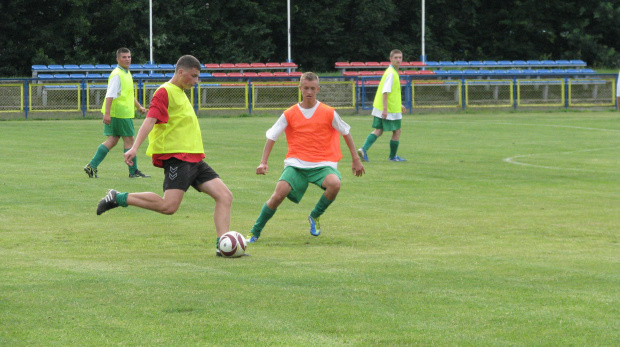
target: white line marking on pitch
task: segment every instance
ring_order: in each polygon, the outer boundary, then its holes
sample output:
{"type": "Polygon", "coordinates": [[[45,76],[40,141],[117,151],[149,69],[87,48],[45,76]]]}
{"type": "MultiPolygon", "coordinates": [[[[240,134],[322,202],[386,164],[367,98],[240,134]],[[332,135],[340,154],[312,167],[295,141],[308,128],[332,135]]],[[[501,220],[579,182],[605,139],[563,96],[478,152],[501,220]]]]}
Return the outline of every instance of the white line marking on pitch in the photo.
{"type": "Polygon", "coordinates": [[[594,172],[599,172],[601,171],[595,170],[582,169],[574,168],[568,168],[548,166],[524,163],[514,160],[516,158],[521,158],[541,156],[558,155],[563,155],[576,153],[587,152],[602,151],[604,150],[619,149],[620,147],[610,147],[608,148],[603,148],[591,149],[575,151],[567,152],[549,153],[545,153],[524,155],[520,155],[506,158],[502,160],[506,162],[512,164],[526,166],[542,168],[548,169],[565,170],[577,171],[594,172]]]}

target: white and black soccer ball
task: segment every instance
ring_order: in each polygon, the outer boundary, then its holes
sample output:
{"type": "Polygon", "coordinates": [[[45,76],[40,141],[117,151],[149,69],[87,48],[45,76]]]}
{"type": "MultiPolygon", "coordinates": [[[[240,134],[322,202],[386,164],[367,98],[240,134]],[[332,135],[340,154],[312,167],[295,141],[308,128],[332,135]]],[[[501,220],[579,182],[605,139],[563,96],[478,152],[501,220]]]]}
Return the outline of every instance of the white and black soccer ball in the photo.
{"type": "Polygon", "coordinates": [[[230,231],[221,236],[219,243],[219,249],[222,255],[222,256],[231,258],[240,257],[244,254],[247,246],[247,244],[244,236],[239,233],[235,231],[230,231]]]}

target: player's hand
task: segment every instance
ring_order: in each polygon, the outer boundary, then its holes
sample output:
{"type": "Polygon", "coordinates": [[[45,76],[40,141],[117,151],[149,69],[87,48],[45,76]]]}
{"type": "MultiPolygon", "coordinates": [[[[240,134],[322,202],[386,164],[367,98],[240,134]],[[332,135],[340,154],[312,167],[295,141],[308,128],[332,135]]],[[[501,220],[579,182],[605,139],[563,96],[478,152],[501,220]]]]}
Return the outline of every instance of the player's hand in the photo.
{"type": "Polygon", "coordinates": [[[124,155],[125,163],[130,166],[134,165],[133,164],[133,158],[137,157],[136,156],[136,150],[132,148],[125,152],[124,155]]]}
{"type": "Polygon", "coordinates": [[[145,114],[147,113],[147,109],[145,107],[141,106],[139,108],[139,112],[144,115],[145,114]]]}
{"type": "Polygon", "coordinates": [[[401,105],[401,107],[402,113],[406,113],[407,110],[405,106],[403,105],[401,105]]]}
{"type": "Polygon", "coordinates": [[[359,159],[355,160],[354,160],[352,164],[352,171],[354,175],[358,177],[362,176],[365,172],[363,165],[359,159]]]}
{"type": "Polygon", "coordinates": [[[261,163],[257,168],[256,170],[256,174],[259,175],[266,175],[264,174],[268,173],[268,165],[266,164],[261,163]]]}
{"type": "Polygon", "coordinates": [[[105,114],[103,118],[103,123],[107,125],[109,125],[111,122],[111,118],[109,114],[105,114]]]}
{"type": "Polygon", "coordinates": [[[382,111],[382,119],[387,119],[388,114],[386,110],[382,111]]]}

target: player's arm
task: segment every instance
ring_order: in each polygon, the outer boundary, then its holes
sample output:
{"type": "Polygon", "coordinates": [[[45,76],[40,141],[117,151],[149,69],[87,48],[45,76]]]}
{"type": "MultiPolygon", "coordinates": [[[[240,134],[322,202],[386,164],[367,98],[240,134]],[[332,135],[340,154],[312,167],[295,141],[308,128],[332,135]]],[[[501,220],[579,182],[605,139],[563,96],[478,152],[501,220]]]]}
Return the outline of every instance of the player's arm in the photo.
{"type": "Polygon", "coordinates": [[[134,105],[136,109],[138,109],[141,114],[146,114],[147,110],[141,105],[137,99],[134,99],[134,105]]]}
{"type": "Polygon", "coordinates": [[[139,130],[136,138],[132,147],[124,154],[125,161],[129,166],[133,165],[133,158],[135,158],[137,151],[142,143],[147,139],[149,134],[153,128],[157,121],[157,118],[147,117],[143,122],[139,130]]]}
{"type": "Polygon", "coordinates": [[[268,171],[268,160],[275,143],[275,141],[270,139],[267,139],[265,145],[259,166],[257,167],[256,172],[257,175],[264,175],[269,172],[268,171]]]}
{"type": "Polygon", "coordinates": [[[112,103],[114,98],[110,97],[106,97],[105,102],[105,111],[103,117],[103,123],[107,125],[108,125],[111,123],[111,119],[110,112],[112,103]]]}
{"type": "Polygon", "coordinates": [[[342,135],[350,151],[352,159],[352,171],[355,176],[362,176],[365,172],[364,168],[357,153],[356,149],[351,133],[346,134],[348,135],[342,135]]]}

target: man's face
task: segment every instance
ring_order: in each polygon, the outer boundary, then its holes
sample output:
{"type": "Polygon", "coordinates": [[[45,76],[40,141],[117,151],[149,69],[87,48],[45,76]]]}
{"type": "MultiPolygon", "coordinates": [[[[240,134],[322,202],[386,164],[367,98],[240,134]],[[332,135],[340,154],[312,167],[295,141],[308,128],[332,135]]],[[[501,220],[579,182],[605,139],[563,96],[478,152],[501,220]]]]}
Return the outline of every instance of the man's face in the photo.
{"type": "Polygon", "coordinates": [[[318,80],[311,80],[303,79],[301,82],[300,87],[299,87],[302,94],[303,101],[314,102],[315,99],[316,101],[316,95],[320,89],[318,80]]]}
{"type": "Polygon", "coordinates": [[[393,55],[392,56],[390,59],[391,64],[396,68],[398,68],[402,62],[403,56],[402,58],[402,54],[398,53],[397,53],[393,55]]]}
{"type": "Polygon", "coordinates": [[[178,72],[180,78],[179,81],[182,89],[190,89],[199,82],[199,78],[200,70],[196,68],[191,68],[189,69],[179,69],[178,72]]]}
{"type": "Polygon", "coordinates": [[[117,61],[118,65],[119,65],[125,69],[128,69],[131,63],[131,53],[129,52],[127,53],[121,53],[119,57],[117,57],[117,61]]]}

